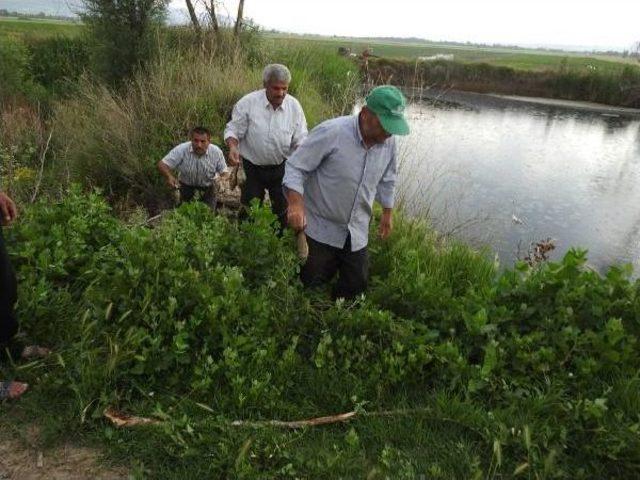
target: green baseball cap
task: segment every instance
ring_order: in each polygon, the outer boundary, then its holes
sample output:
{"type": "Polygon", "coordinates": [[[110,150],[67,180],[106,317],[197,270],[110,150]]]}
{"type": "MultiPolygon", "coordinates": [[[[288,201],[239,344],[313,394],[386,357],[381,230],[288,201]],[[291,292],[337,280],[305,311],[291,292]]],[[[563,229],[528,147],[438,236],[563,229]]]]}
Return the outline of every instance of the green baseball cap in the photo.
{"type": "Polygon", "coordinates": [[[366,99],[366,105],[370,111],[376,114],[386,132],[390,134],[401,135],[409,135],[410,129],[404,115],[406,104],[406,99],[399,89],[390,85],[383,85],[372,89],[366,99]]]}

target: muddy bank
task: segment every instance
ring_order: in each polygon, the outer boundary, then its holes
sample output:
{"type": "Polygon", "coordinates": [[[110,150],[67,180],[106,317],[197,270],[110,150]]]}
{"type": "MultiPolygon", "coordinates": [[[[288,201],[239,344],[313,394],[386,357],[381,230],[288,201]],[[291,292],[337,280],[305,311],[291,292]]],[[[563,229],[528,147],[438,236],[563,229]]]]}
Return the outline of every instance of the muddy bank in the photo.
{"type": "Polygon", "coordinates": [[[407,87],[426,87],[471,92],[589,102],[625,108],[640,108],[640,68],[628,65],[618,73],[612,72],[540,71],[526,71],[486,64],[468,64],[459,62],[442,60],[421,63],[379,58],[369,59],[364,74],[375,84],[389,83],[407,87]]]}
{"type": "Polygon", "coordinates": [[[511,108],[523,106],[534,107],[538,110],[553,111],[578,111],[587,114],[613,118],[628,119],[640,119],[640,109],[619,107],[589,102],[552,99],[548,98],[514,96],[491,93],[478,93],[433,87],[429,88],[402,87],[403,92],[412,101],[420,101],[425,100],[440,103],[449,104],[460,107],[472,109],[483,108],[511,108]]]}

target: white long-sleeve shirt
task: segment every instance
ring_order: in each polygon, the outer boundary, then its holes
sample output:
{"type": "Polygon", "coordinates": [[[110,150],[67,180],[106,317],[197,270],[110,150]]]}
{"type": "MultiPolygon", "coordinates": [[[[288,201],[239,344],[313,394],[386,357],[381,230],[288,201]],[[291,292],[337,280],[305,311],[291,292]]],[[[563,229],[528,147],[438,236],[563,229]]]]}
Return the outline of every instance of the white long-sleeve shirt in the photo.
{"type": "Polygon", "coordinates": [[[284,161],[302,141],[307,134],[307,126],[305,116],[301,106],[297,99],[287,93],[282,104],[275,110],[266,97],[266,90],[262,89],[248,94],[241,98],[234,107],[231,120],[225,128],[224,137],[225,141],[231,137],[239,141],[240,155],[254,164],[261,166],[278,165],[284,161]]]}

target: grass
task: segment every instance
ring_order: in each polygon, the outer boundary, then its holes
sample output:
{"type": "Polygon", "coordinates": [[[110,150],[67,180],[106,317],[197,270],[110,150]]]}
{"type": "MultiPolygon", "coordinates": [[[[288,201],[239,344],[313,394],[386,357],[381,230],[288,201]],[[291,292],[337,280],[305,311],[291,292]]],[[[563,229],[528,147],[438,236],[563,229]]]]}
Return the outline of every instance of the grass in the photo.
{"type": "Polygon", "coordinates": [[[408,60],[415,60],[421,56],[432,56],[438,54],[454,54],[454,60],[465,63],[487,63],[491,65],[504,66],[520,70],[531,71],[556,70],[564,64],[571,70],[581,72],[592,71],[594,67],[601,72],[618,73],[627,65],[639,65],[635,61],[612,56],[606,57],[601,54],[597,57],[571,52],[564,53],[514,49],[499,47],[481,47],[440,44],[423,44],[411,43],[371,41],[348,38],[344,39],[321,37],[304,37],[272,34],[268,36],[275,41],[281,41],[285,39],[293,44],[307,45],[335,52],[339,46],[351,48],[354,53],[360,53],[366,47],[372,48],[374,54],[386,58],[408,60]]]}
{"type": "Polygon", "coordinates": [[[0,40],[4,37],[10,37],[15,39],[28,38],[42,39],[60,35],[65,36],[75,36],[81,33],[83,28],[81,24],[59,20],[47,19],[26,19],[10,17],[0,17],[0,40]]]}

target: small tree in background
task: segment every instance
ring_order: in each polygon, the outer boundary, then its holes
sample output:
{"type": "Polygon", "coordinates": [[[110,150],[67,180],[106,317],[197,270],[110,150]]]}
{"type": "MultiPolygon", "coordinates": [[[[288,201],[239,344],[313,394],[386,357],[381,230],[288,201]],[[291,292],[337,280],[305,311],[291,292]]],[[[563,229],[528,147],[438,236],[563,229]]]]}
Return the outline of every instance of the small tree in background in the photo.
{"type": "Polygon", "coordinates": [[[636,41],[632,47],[630,55],[636,58],[636,60],[640,62],[640,41],[637,42],[636,41]]]}
{"type": "Polygon", "coordinates": [[[97,61],[98,70],[106,80],[115,85],[127,78],[148,59],[152,56],[153,49],[152,34],[154,27],[159,26],[164,18],[169,0],[82,0],[84,9],[80,16],[89,28],[96,43],[97,61]]]}

